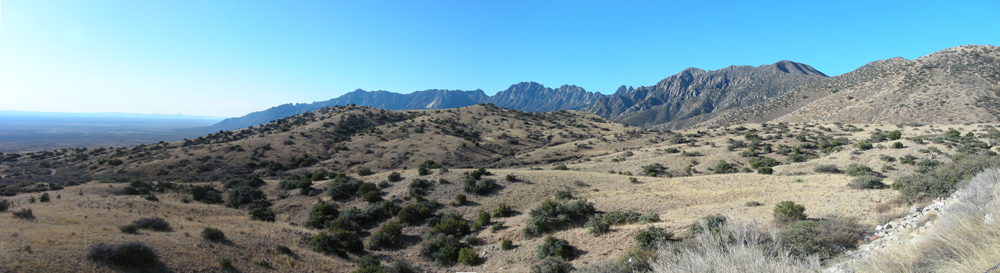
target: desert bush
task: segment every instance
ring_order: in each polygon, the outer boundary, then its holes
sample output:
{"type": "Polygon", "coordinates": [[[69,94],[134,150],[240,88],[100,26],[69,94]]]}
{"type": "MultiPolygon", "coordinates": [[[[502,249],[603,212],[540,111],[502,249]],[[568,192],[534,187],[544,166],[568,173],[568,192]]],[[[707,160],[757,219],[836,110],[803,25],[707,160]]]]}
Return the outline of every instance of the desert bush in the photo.
{"type": "Polygon", "coordinates": [[[555,166],[552,170],[569,170],[569,168],[565,165],[559,165],[555,166]]]}
{"type": "Polygon", "coordinates": [[[512,208],[508,206],[504,203],[499,203],[496,208],[493,212],[493,216],[496,217],[510,217],[513,213],[513,212],[512,208]]]}
{"type": "Polygon", "coordinates": [[[396,214],[397,218],[404,222],[408,224],[413,225],[417,224],[423,221],[427,218],[431,216],[434,210],[437,209],[438,203],[431,201],[427,202],[420,202],[415,204],[411,204],[404,207],[396,214]]]}
{"type": "Polygon", "coordinates": [[[710,233],[717,234],[720,232],[723,226],[727,222],[727,217],[720,214],[714,215],[707,215],[701,218],[697,221],[693,223],[689,226],[688,231],[689,235],[696,235],[701,233],[707,229],[710,233]]]}
{"type": "Polygon", "coordinates": [[[352,178],[344,176],[339,175],[328,183],[327,190],[327,195],[336,200],[345,200],[355,195],[363,183],[362,181],[352,178]]]}
{"type": "Polygon", "coordinates": [[[774,167],[780,165],[780,162],[772,158],[768,157],[756,157],[750,159],[749,162],[752,168],[769,167],[774,167]]]}
{"type": "Polygon", "coordinates": [[[397,172],[393,172],[388,175],[387,180],[391,182],[397,182],[402,180],[401,174],[397,172]]]}
{"type": "Polygon", "coordinates": [[[853,179],[849,186],[855,189],[882,189],[888,187],[883,183],[881,178],[873,175],[863,175],[853,179]]]}
{"type": "Polygon", "coordinates": [[[873,170],[869,167],[865,165],[854,163],[852,163],[852,164],[848,166],[847,171],[846,171],[848,175],[857,177],[860,176],[869,175],[873,175],[875,174],[873,170]]]}
{"type": "Polygon", "coordinates": [[[782,243],[790,249],[792,255],[800,257],[815,255],[822,260],[828,259],[840,253],[857,247],[857,242],[863,239],[869,227],[858,224],[855,220],[837,219],[827,219],[816,221],[795,221],[781,229],[782,243]]]}
{"type": "Polygon", "coordinates": [[[599,235],[607,233],[610,231],[610,224],[598,217],[591,217],[585,225],[585,226],[590,234],[599,235]]]}
{"type": "Polygon", "coordinates": [[[355,273],[382,273],[384,269],[381,264],[381,262],[375,255],[367,254],[363,255],[356,260],[357,268],[359,268],[353,272],[355,273]]]}
{"type": "Polygon", "coordinates": [[[146,218],[141,218],[137,220],[133,221],[133,224],[142,229],[148,229],[156,231],[170,231],[171,229],[170,225],[165,219],[158,217],[144,217],[146,218]]]}
{"type": "Polygon", "coordinates": [[[891,147],[891,148],[896,149],[900,149],[904,148],[904,145],[900,142],[894,142],[891,147]]]}
{"type": "Polygon", "coordinates": [[[29,208],[23,208],[20,210],[12,213],[12,214],[15,218],[27,220],[35,219],[35,217],[33,214],[32,210],[29,208]]]}
{"type": "Polygon", "coordinates": [[[364,176],[373,175],[374,173],[374,172],[367,168],[361,168],[357,170],[357,174],[360,176],[364,176]]]}
{"type": "Polygon", "coordinates": [[[880,160],[887,162],[895,162],[896,160],[897,159],[893,157],[888,155],[882,155],[880,158],[880,160]]]}
{"type": "Polygon", "coordinates": [[[918,165],[938,167],[929,170],[924,173],[901,177],[894,182],[893,187],[899,189],[904,199],[909,202],[916,202],[924,199],[948,196],[955,190],[958,184],[969,179],[977,173],[988,168],[994,168],[1000,166],[1000,158],[994,156],[976,155],[955,155],[951,163],[940,165],[940,162],[927,160],[921,161],[918,165]]]}
{"type": "Polygon", "coordinates": [[[0,212],[4,212],[6,211],[11,207],[12,203],[9,201],[5,199],[0,198],[0,212]]]}
{"type": "Polygon", "coordinates": [[[805,207],[801,205],[797,204],[792,201],[783,201],[777,204],[773,210],[773,215],[776,221],[781,222],[788,222],[792,221],[805,220],[808,216],[804,213],[805,207]]]}
{"type": "Polygon", "coordinates": [[[912,155],[908,154],[899,158],[900,163],[905,164],[915,165],[916,159],[916,157],[912,155]]]}
{"type": "Polygon", "coordinates": [[[156,263],[158,258],[155,250],[143,243],[134,241],[120,244],[111,244],[103,243],[91,245],[87,250],[87,257],[92,260],[107,263],[118,266],[129,267],[143,267],[152,265],[156,263]]]}
{"type": "Polygon", "coordinates": [[[565,240],[548,235],[538,247],[536,253],[536,258],[543,259],[547,257],[556,257],[564,259],[570,259],[574,254],[575,249],[565,240]]]}
{"type": "Polygon", "coordinates": [[[212,241],[218,242],[226,240],[224,233],[221,230],[213,228],[205,228],[202,232],[202,237],[207,240],[212,241]]]}
{"type": "Polygon", "coordinates": [[[856,144],[857,149],[863,151],[869,150],[873,148],[873,146],[870,142],[864,141],[863,141],[856,144]]]}
{"type": "Polygon", "coordinates": [[[223,203],[222,197],[220,192],[216,190],[212,187],[208,185],[201,186],[195,186],[190,189],[192,195],[192,199],[205,203],[210,204],[219,204],[223,203]]]}
{"type": "Polygon", "coordinates": [[[492,221],[489,213],[488,213],[482,209],[480,209],[477,216],[477,220],[473,223],[472,228],[473,229],[477,230],[483,227],[488,226],[491,222],[492,221]]]}
{"type": "Polygon", "coordinates": [[[395,259],[392,265],[390,265],[388,272],[401,273],[414,273],[425,272],[419,267],[414,265],[405,259],[395,259]]]}
{"type": "Polygon", "coordinates": [[[44,193],[39,197],[39,201],[42,202],[50,202],[50,195],[48,193],[44,193]]]}
{"type": "Polygon", "coordinates": [[[138,230],[138,226],[134,224],[126,224],[128,225],[119,226],[120,233],[121,232],[127,234],[137,234],[138,230]]]}
{"type": "Polygon", "coordinates": [[[418,175],[423,176],[430,174],[430,172],[426,167],[422,166],[421,165],[418,169],[418,175]]]}
{"type": "Polygon", "coordinates": [[[377,249],[393,247],[397,245],[402,237],[402,225],[396,221],[391,221],[382,225],[380,229],[369,238],[369,248],[377,250],[377,249]]]}
{"type": "Polygon", "coordinates": [[[555,257],[548,257],[543,259],[537,263],[531,266],[531,273],[568,273],[573,270],[573,266],[568,262],[562,259],[555,257]]]}
{"type": "Polygon", "coordinates": [[[731,164],[724,161],[720,161],[716,166],[713,173],[717,174],[734,173],[738,173],[739,169],[737,165],[735,164],[731,164]]]}
{"type": "Polygon", "coordinates": [[[770,167],[761,167],[757,169],[757,173],[759,174],[763,174],[768,175],[773,174],[773,169],[770,167]]]}
{"type": "Polygon", "coordinates": [[[496,186],[496,181],[492,179],[488,179],[474,180],[470,178],[465,180],[464,191],[468,193],[471,193],[479,195],[484,195],[488,194],[493,191],[496,186]]]}
{"type": "Polygon", "coordinates": [[[342,212],[338,218],[341,218],[348,221],[356,223],[360,226],[367,227],[376,225],[385,219],[391,217],[388,211],[378,205],[370,205],[362,209],[352,208],[342,212]]]}
{"type": "Polygon", "coordinates": [[[230,191],[228,203],[229,207],[238,207],[242,205],[249,204],[254,201],[264,199],[266,199],[266,196],[261,190],[247,186],[238,186],[230,191]]]}
{"type": "Polygon", "coordinates": [[[662,228],[656,227],[648,227],[637,232],[634,236],[635,241],[637,247],[644,249],[655,249],[660,244],[666,243],[670,238],[674,236],[673,232],[669,232],[662,228]]]}
{"type": "Polygon", "coordinates": [[[573,221],[582,220],[596,212],[593,203],[588,202],[584,199],[572,200],[564,200],[561,202],[556,202],[551,199],[547,199],[540,204],[537,208],[533,209],[529,212],[530,218],[524,230],[525,236],[530,238],[539,236],[545,233],[553,230],[558,226],[567,224],[573,221]]]}
{"type": "Polygon", "coordinates": [[[339,207],[336,203],[325,203],[321,202],[311,208],[307,221],[302,225],[306,227],[316,229],[323,229],[328,222],[338,218],[340,214],[339,207]]]}
{"type": "Polygon", "coordinates": [[[466,247],[459,250],[459,254],[457,260],[459,263],[470,266],[476,266],[479,262],[480,258],[473,249],[466,247]]]}
{"type": "Polygon", "coordinates": [[[757,201],[749,201],[745,203],[745,206],[750,207],[754,207],[763,205],[763,204],[757,201]]]}
{"type": "Polygon", "coordinates": [[[309,242],[309,244],[314,251],[330,254],[334,254],[342,257],[346,257],[348,253],[359,254],[364,251],[363,243],[355,232],[339,229],[334,229],[336,230],[323,231],[312,238],[309,242]]]}
{"type": "Polygon", "coordinates": [[[438,235],[433,235],[425,241],[421,248],[421,255],[435,262],[440,265],[445,266],[451,265],[458,259],[459,251],[465,247],[456,237],[444,234],[436,234],[438,235]]]}
{"type": "Polygon", "coordinates": [[[422,196],[426,195],[432,188],[433,190],[434,184],[428,180],[420,179],[413,179],[411,183],[409,184],[408,189],[410,193],[422,196]]]}
{"type": "Polygon", "coordinates": [[[613,211],[603,214],[603,218],[604,222],[612,225],[616,225],[638,223],[641,216],[643,215],[633,210],[626,211],[613,211]]]}
{"type": "Polygon", "coordinates": [[[503,239],[501,243],[501,249],[504,250],[508,250],[512,248],[513,247],[512,242],[513,244],[512,240],[508,239],[503,239]]]}
{"type": "Polygon", "coordinates": [[[826,164],[828,165],[818,165],[818,166],[814,168],[814,171],[818,173],[839,173],[841,172],[836,166],[831,164],[826,164]]]}
{"type": "Polygon", "coordinates": [[[470,227],[467,221],[466,221],[459,215],[444,215],[438,223],[434,224],[432,229],[432,233],[438,233],[457,236],[461,236],[470,233],[470,227]]]}
{"type": "Polygon", "coordinates": [[[508,174],[505,176],[505,180],[508,182],[516,182],[517,180],[516,176],[512,174],[508,174]]]}
{"type": "Polygon", "coordinates": [[[887,134],[888,140],[897,140],[901,138],[901,132],[898,130],[894,130],[887,134]]]}

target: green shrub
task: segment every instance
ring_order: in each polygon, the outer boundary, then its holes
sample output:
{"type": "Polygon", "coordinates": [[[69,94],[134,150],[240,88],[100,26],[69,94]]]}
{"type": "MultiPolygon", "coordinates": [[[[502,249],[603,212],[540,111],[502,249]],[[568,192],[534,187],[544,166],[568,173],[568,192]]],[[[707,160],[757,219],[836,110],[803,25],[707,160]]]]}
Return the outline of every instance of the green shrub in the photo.
{"type": "Polygon", "coordinates": [[[355,195],[363,183],[362,181],[344,176],[339,175],[328,183],[327,190],[327,195],[331,197],[335,200],[344,200],[350,198],[355,195]]]}
{"type": "Polygon", "coordinates": [[[421,165],[418,169],[418,175],[423,176],[430,174],[430,172],[426,167],[422,166],[421,165]]]}
{"type": "Polygon", "coordinates": [[[87,257],[92,260],[111,264],[124,267],[141,267],[150,266],[156,263],[158,257],[154,249],[143,243],[134,241],[120,244],[111,244],[103,243],[91,245],[87,250],[87,257]]]}
{"type": "Polygon", "coordinates": [[[460,205],[458,206],[464,205],[467,201],[467,196],[463,194],[457,194],[455,200],[456,205],[460,205]]]}
{"type": "Polygon", "coordinates": [[[321,202],[311,208],[307,221],[302,225],[308,228],[319,229],[325,228],[327,223],[338,218],[340,214],[339,207],[336,203],[325,203],[321,202]]]}
{"type": "Polygon", "coordinates": [[[212,241],[218,242],[226,240],[224,233],[221,230],[213,228],[205,228],[202,232],[202,237],[207,240],[212,241]]]}
{"type": "Polygon", "coordinates": [[[476,266],[479,262],[480,258],[473,249],[466,247],[467,248],[462,248],[459,252],[458,258],[458,262],[470,266],[476,266]]]}
{"type": "Polygon", "coordinates": [[[904,148],[904,145],[900,142],[896,142],[892,144],[891,148],[896,149],[900,149],[904,148]]]}
{"type": "Polygon", "coordinates": [[[880,158],[880,160],[887,162],[895,162],[896,160],[897,159],[893,157],[888,155],[882,155],[880,158]]]}
{"type": "Polygon", "coordinates": [[[553,170],[569,170],[569,168],[565,165],[559,165],[555,167],[554,166],[553,170]]]}
{"type": "Polygon", "coordinates": [[[901,138],[901,133],[899,130],[895,130],[893,131],[891,131],[887,136],[889,141],[890,140],[897,140],[901,138]]]}
{"type": "Polygon", "coordinates": [[[387,180],[391,182],[397,182],[402,180],[401,174],[397,172],[393,172],[388,175],[387,180]]]}
{"type": "Polygon", "coordinates": [[[863,141],[856,144],[857,149],[863,151],[869,150],[873,148],[873,146],[870,142],[864,141],[863,141]]]}
{"type": "Polygon", "coordinates": [[[857,189],[882,189],[888,187],[883,183],[881,178],[873,175],[865,175],[854,178],[850,184],[851,187],[857,189]]]}
{"type": "Polygon", "coordinates": [[[665,230],[665,229],[657,227],[648,227],[637,232],[634,237],[637,247],[644,249],[655,249],[659,244],[664,243],[671,238],[674,234],[665,230]]]}
{"type": "Polygon", "coordinates": [[[750,159],[749,162],[752,168],[771,167],[777,166],[781,163],[772,158],[766,157],[756,157],[750,159]]]}
{"type": "Polygon", "coordinates": [[[4,212],[8,210],[12,204],[13,203],[5,199],[0,198],[0,212],[4,212]]]}
{"type": "Polygon", "coordinates": [[[363,209],[353,208],[347,210],[341,213],[339,218],[365,226],[373,226],[390,217],[390,213],[380,206],[378,205],[369,205],[363,209]]]}
{"type": "Polygon", "coordinates": [[[434,210],[437,209],[438,203],[431,201],[426,202],[420,202],[415,204],[411,204],[404,207],[397,213],[396,217],[402,221],[408,224],[414,225],[419,223],[423,221],[427,218],[431,216],[434,210]]]}
{"type": "Polygon", "coordinates": [[[917,164],[930,169],[924,173],[901,177],[893,183],[893,188],[898,188],[902,195],[903,199],[909,202],[916,202],[930,198],[944,197],[952,194],[958,184],[969,179],[977,173],[987,168],[1000,167],[1000,158],[994,156],[978,155],[960,155],[954,155],[951,163],[940,165],[940,162],[933,160],[924,160],[917,164]]]}
{"type": "Polygon", "coordinates": [[[425,241],[421,248],[421,255],[432,260],[438,264],[444,266],[452,265],[458,258],[459,252],[461,249],[465,247],[456,237],[444,234],[436,234],[438,235],[433,235],[425,241]]]}
{"type": "Polygon", "coordinates": [[[376,256],[369,254],[359,257],[356,261],[358,270],[354,271],[354,273],[383,273],[383,268],[381,262],[376,256]]]}
{"type": "Polygon", "coordinates": [[[339,229],[327,231],[321,232],[310,240],[309,244],[314,251],[330,254],[334,254],[342,257],[346,257],[347,253],[359,254],[364,251],[363,244],[358,236],[355,232],[339,229]]]}
{"type": "Polygon", "coordinates": [[[422,196],[426,195],[432,188],[433,190],[434,184],[428,180],[420,179],[413,179],[411,183],[409,184],[408,189],[410,193],[422,196]]]}
{"type": "Polygon", "coordinates": [[[493,212],[493,216],[496,217],[510,217],[513,213],[513,212],[512,208],[508,206],[504,203],[499,203],[496,208],[493,212]]]}
{"type": "Polygon", "coordinates": [[[374,172],[367,168],[361,168],[357,170],[357,174],[360,176],[364,176],[373,175],[374,173],[374,172]]]}
{"type": "Polygon", "coordinates": [[[396,221],[391,221],[382,225],[382,226],[377,232],[370,236],[369,241],[369,248],[374,249],[389,248],[398,245],[402,236],[402,225],[396,221]]]}
{"type": "Polygon", "coordinates": [[[757,169],[757,173],[759,174],[763,174],[768,175],[773,174],[773,169],[770,167],[761,167],[757,169]]]}
{"type": "Polygon", "coordinates": [[[470,178],[465,180],[464,190],[465,192],[480,195],[484,195],[488,194],[493,191],[496,186],[496,181],[492,179],[488,179],[474,180],[470,178]]]}
{"type": "Polygon", "coordinates": [[[730,164],[724,161],[720,161],[716,166],[713,173],[718,174],[733,173],[737,173],[740,171],[739,170],[738,166],[734,164],[730,164]]]}
{"type": "Polygon", "coordinates": [[[531,273],[568,273],[573,270],[573,266],[569,263],[562,259],[554,257],[548,257],[543,259],[537,263],[531,266],[531,273]]]}
{"type": "Polygon", "coordinates": [[[425,272],[419,267],[415,266],[408,261],[404,259],[395,259],[388,272],[401,273],[414,273],[425,272]]]}
{"type": "Polygon", "coordinates": [[[42,202],[50,202],[50,197],[49,193],[44,193],[39,197],[39,201],[42,202]]]}
{"type": "Polygon", "coordinates": [[[517,180],[516,176],[512,174],[508,174],[505,176],[505,180],[509,182],[516,182],[517,180]]]}
{"type": "Polygon", "coordinates": [[[636,211],[630,210],[628,211],[614,211],[608,212],[603,215],[603,220],[607,223],[613,225],[629,224],[634,223],[638,223],[640,218],[642,215],[636,211]]]}
{"type": "Polygon", "coordinates": [[[533,209],[529,212],[530,218],[524,230],[525,236],[530,238],[539,236],[554,229],[557,226],[584,219],[596,212],[593,203],[588,202],[584,199],[572,200],[564,200],[560,202],[553,201],[552,199],[547,199],[540,204],[537,208],[533,209]]]}
{"type": "Polygon", "coordinates": [[[477,216],[477,220],[473,223],[472,228],[473,229],[477,229],[477,230],[481,228],[489,225],[492,221],[489,213],[488,213],[482,209],[480,209],[477,216]]]}
{"type": "Polygon", "coordinates": [[[847,167],[847,173],[848,175],[858,177],[856,176],[873,175],[875,174],[873,170],[869,167],[868,166],[855,163],[853,163],[847,167]]]}
{"type": "Polygon", "coordinates": [[[905,164],[915,165],[916,159],[917,158],[909,154],[906,155],[899,158],[900,163],[905,164]]]}
{"type": "Polygon", "coordinates": [[[693,223],[689,226],[688,231],[689,235],[695,235],[705,231],[706,227],[711,234],[718,234],[722,227],[727,221],[727,217],[720,214],[714,215],[708,215],[701,218],[701,221],[697,221],[693,223]],[[701,225],[703,221],[704,225],[701,225]]]}
{"type": "Polygon", "coordinates": [[[438,223],[433,226],[432,231],[434,233],[440,233],[449,235],[460,236],[470,233],[470,227],[467,221],[461,218],[461,216],[455,215],[445,215],[438,223]]]}
{"type": "Polygon", "coordinates": [[[860,225],[855,220],[835,219],[815,221],[795,221],[782,228],[780,232],[781,242],[790,250],[791,254],[801,258],[810,255],[816,255],[822,260],[828,259],[847,250],[855,249],[858,245],[858,241],[862,240],[868,231],[868,227],[860,225]]]}
{"type": "Polygon", "coordinates": [[[801,205],[797,204],[792,201],[783,201],[777,204],[773,210],[773,215],[777,221],[782,222],[796,221],[801,220],[805,220],[808,216],[804,213],[805,207],[801,205]]]}
{"type": "Polygon", "coordinates": [[[501,249],[504,250],[508,250],[512,248],[513,247],[512,242],[513,244],[512,240],[508,239],[503,239],[501,243],[501,249]]]}
{"type": "Polygon", "coordinates": [[[228,205],[232,207],[238,207],[245,204],[249,204],[254,201],[264,199],[266,199],[266,195],[259,189],[246,186],[238,186],[230,191],[228,205]]]}
{"type": "Polygon", "coordinates": [[[157,231],[163,231],[163,232],[172,230],[169,223],[165,219],[158,217],[146,217],[133,221],[133,223],[137,228],[146,229],[157,231]]]}
{"type": "Polygon", "coordinates": [[[568,259],[573,256],[574,248],[570,245],[568,241],[558,238],[551,236],[547,236],[542,243],[538,247],[536,253],[536,258],[543,259],[547,257],[556,257],[564,259],[568,259]]]}
{"type": "Polygon", "coordinates": [[[596,217],[592,217],[584,226],[588,229],[588,233],[596,235],[600,235],[606,233],[610,231],[610,226],[607,222],[600,218],[596,217]]]}

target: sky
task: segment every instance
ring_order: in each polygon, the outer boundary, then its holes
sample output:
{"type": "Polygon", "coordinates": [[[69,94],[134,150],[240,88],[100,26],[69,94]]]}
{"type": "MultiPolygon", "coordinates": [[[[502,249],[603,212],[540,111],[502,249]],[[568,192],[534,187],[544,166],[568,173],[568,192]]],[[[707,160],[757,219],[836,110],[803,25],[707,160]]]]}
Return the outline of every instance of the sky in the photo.
{"type": "Polygon", "coordinates": [[[790,60],[807,64],[831,76],[845,73],[872,61],[900,56],[911,60],[949,47],[971,44],[1000,45],[1000,1],[556,1],[223,1],[9,0],[0,2],[0,110],[55,112],[111,112],[234,117],[286,103],[305,103],[327,100],[357,89],[407,93],[425,89],[482,90],[491,95],[521,81],[534,81],[553,88],[567,83],[609,95],[620,85],[637,86],[651,85],[690,66],[713,71],[731,65],[761,65],[790,60]]]}

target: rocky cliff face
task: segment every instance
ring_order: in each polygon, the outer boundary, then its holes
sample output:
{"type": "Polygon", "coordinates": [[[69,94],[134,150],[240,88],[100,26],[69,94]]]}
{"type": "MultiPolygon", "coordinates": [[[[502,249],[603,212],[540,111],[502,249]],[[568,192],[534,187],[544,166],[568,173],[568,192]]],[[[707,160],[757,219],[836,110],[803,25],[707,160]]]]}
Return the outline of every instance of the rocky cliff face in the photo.
{"type": "Polygon", "coordinates": [[[695,68],[689,68],[677,74],[664,79],[653,86],[643,86],[636,88],[620,87],[613,96],[598,99],[595,103],[584,110],[628,124],[643,126],[663,124],[667,127],[681,127],[691,119],[705,114],[752,105],[785,93],[795,87],[827,78],[825,74],[807,65],[788,61],[781,61],[775,64],[756,67],[746,66],[731,66],[720,70],[708,71],[695,68]]]}
{"type": "Polygon", "coordinates": [[[548,112],[560,110],[578,110],[590,105],[604,96],[599,93],[589,92],[580,87],[573,85],[564,85],[555,89],[549,88],[535,82],[522,82],[511,86],[506,90],[499,92],[485,101],[500,107],[510,108],[524,111],[541,112],[548,112]]]}

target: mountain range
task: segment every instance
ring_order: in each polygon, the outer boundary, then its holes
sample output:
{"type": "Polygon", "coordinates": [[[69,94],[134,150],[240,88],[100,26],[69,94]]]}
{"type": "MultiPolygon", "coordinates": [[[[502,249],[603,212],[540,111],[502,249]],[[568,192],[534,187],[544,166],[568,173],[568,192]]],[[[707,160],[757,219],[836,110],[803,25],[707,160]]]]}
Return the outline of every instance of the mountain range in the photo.
{"type": "Polygon", "coordinates": [[[521,82],[490,96],[480,89],[470,91],[433,89],[404,94],[382,91],[367,91],[359,89],[330,100],[310,103],[281,105],[240,117],[226,119],[213,126],[212,130],[228,130],[263,124],[282,118],[336,105],[361,105],[390,110],[442,109],[490,103],[500,107],[533,112],[546,112],[562,110],[582,110],[629,125],[676,129],[700,125],[719,125],[776,120],[799,122],[817,120],[841,122],[970,122],[1000,120],[1000,101],[998,83],[1000,76],[1000,46],[961,46],[943,50],[911,61],[899,57],[872,62],[849,73],[830,77],[809,65],[786,60],[759,66],[731,66],[716,70],[689,68],[649,86],[632,87],[620,86],[611,96],[589,91],[574,85],[564,85],[554,89],[535,82],[521,82]]]}

